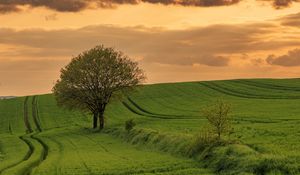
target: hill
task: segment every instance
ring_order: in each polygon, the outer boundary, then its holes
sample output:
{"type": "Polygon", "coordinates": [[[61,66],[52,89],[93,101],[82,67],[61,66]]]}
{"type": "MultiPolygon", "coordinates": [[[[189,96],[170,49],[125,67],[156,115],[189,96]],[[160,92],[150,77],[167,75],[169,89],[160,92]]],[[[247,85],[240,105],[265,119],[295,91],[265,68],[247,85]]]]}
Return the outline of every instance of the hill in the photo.
{"type": "Polygon", "coordinates": [[[0,96],[0,100],[4,99],[8,99],[15,98],[14,96],[0,96]]]}
{"type": "Polygon", "coordinates": [[[54,98],[51,94],[10,99],[0,101],[0,174],[127,174],[285,174],[300,174],[300,127],[300,79],[250,79],[248,80],[234,80],[174,83],[146,85],[120,100],[115,100],[110,103],[105,113],[107,129],[101,133],[91,130],[91,116],[76,111],[70,112],[57,107],[54,98]],[[234,143],[216,147],[211,147],[191,155],[187,153],[192,142],[199,130],[208,123],[200,110],[221,98],[232,104],[234,131],[230,138],[234,143]],[[123,129],[125,120],[134,118],[137,124],[134,130],[128,133],[123,129]]]}

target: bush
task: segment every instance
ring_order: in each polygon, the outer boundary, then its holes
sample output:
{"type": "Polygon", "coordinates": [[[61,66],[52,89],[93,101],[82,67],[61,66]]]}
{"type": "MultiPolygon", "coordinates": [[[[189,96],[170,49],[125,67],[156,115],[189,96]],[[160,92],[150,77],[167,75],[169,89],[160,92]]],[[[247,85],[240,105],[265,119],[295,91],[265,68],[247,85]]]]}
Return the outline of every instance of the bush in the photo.
{"type": "Polygon", "coordinates": [[[227,103],[222,100],[218,100],[214,105],[210,106],[203,110],[203,112],[214,132],[216,134],[219,141],[221,140],[221,135],[229,134],[233,134],[230,132],[233,132],[233,128],[231,126],[231,120],[232,120],[229,114],[231,111],[231,105],[227,103]]]}
{"type": "Polygon", "coordinates": [[[126,121],[125,122],[125,129],[128,133],[129,132],[134,128],[135,125],[136,127],[136,122],[135,124],[134,119],[130,119],[126,121]]]}
{"type": "Polygon", "coordinates": [[[215,145],[217,141],[217,139],[213,132],[209,129],[205,128],[196,135],[195,136],[193,140],[190,145],[189,149],[188,150],[188,155],[190,156],[194,156],[194,155],[203,151],[207,148],[211,147],[215,145]]]}

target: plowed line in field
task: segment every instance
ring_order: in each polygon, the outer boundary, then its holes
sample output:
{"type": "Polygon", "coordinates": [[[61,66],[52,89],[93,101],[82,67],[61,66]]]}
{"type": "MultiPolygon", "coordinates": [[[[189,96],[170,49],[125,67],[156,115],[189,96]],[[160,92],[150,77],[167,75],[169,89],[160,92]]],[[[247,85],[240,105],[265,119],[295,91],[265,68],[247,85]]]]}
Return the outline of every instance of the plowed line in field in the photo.
{"type": "Polygon", "coordinates": [[[271,96],[264,96],[252,94],[244,92],[241,92],[235,91],[231,89],[224,87],[223,87],[212,82],[202,82],[198,84],[201,85],[218,92],[227,95],[241,98],[245,98],[250,99],[248,98],[257,99],[299,99],[300,97],[289,97],[271,96]]]}
{"type": "MultiPolygon", "coordinates": [[[[42,140],[42,139],[35,137],[37,136],[31,135],[31,138],[35,140],[41,145],[43,149],[41,159],[34,167],[31,167],[31,171],[34,168],[38,167],[45,159],[46,161],[46,159],[48,155],[49,149],[47,145],[42,140]]],[[[40,125],[38,113],[37,99],[35,95],[32,99],[32,115],[35,125],[38,130],[38,132],[42,132],[42,129],[40,125]]]]}
{"type": "Polygon", "coordinates": [[[243,84],[245,85],[252,86],[260,88],[269,89],[277,90],[288,91],[298,92],[300,91],[300,87],[294,87],[284,86],[273,84],[268,84],[254,81],[244,80],[235,80],[232,82],[237,83],[243,84]]]}
{"type": "MultiPolygon", "coordinates": [[[[15,167],[25,161],[29,159],[33,153],[34,149],[33,145],[28,140],[23,137],[25,136],[20,136],[19,138],[27,145],[28,149],[28,151],[22,160],[13,164],[10,165],[2,170],[1,170],[0,174],[1,174],[6,171],[15,167]]],[[[24,123],[26,128],[26,132],[27,132],[31,133],[32,131],[28,118],[28,97],[25,97],[24,104],[24,109],[23,107],[24,112],[23,116],[24,120],[24,123]]]]}
{"type": "MultiPolygon", "coordinates": [[[[27,139],[25,135],[19,137],[28,147],[28,151],[23,160],[9,166],[1,171],[1,173],[14,168],[25,161],[29,160],[35,152],[35,148],[30,139],[36,140],[41,146],[42,148],[41,156],[39,160],[34,160],[28,168],[21,173],[24,175],[30,175],[33,169],[37,167],[47,158],[48,152],[48,146],[40,139],[34,136],[32,128],[29,121],[28,106],[28,97],[25,97],[24,104],[24,115],[23,113],[24,123],[27,130],[25,131],[29,134],[27,139]]],[[[38,129],[38,132],[42,131],[37,118],[38,117],[37,108],[36,97],[32,97],[32,116],[37,129],[38,129]]]]}
{"type": "Polygon", "coordinates": [[[32,115],[35,125],[39,132],[42,132],[42,128],[41,128],[39,119],[38,115],[38,111],[37,102],[36,96],[35,95],[32,99],[32,115]]]}
{"type": "Polygon", "coordinates": [[[200,118],[186,116],[182,115],[175,115],[159,114],[153,113],[146,110],[141,107],[135,102],[130,98],[129,97],[127,98],[130,103],[131,104],[137,109],[133,109],[130,105],[123,101],[123,105],[129,110],[134,113],[142,116],[155,118],[164,119],[171,119],[176,120],[185,119],[183,120],[190,119],[198,119],[200,118]]]}
{"type": "Polygon", "coordinates": [[[134,113],[141,116],[154,118],[165,119],[172,119],[170,118],[158,116],[148,115],[141,112],[132,108],[132,107],[125,102],[122,102],[122,103],[127,109],[133,113],[134,113]]]}
{"type": "Polygon", "coordinates": [[[24,119],[23,117],[25,125],[25,126],[27,130],[26,132],[28,133],[32,133],[33,131],[29,122],[28,117],[29,119],[28,114],[28,98],[30,97],[25,97],[24,104],[24,119]]]}
{"type": "MultiPolygon", "coordinates": [[[[153,98],[149,97],[148,99],[152,99],[151,100],[156,102],[154,103],[160,103],[158,104],[165,107],[163,108],[167,108],[172,109],[179,112],[185,111],[188,112],[200,112],[197,110],[191,110],[180,108],[178,108],[171,105],[177,105],[177,104],[170,101],[165,102],[161,103],[163,102],[157,102],[157,99],[159,98],[153,98]],[[166,104],[167,103],[169,104],[166,104]]],[[[186,106],[187,108],[187,105],[185,104],[181,104],[181,106],[186,106]]]]}
{"type": "Polygon", "coordinates": [[[28,146],[28,151],[21,161],[15,163],[10,165],[7,167],[1,170],[0,173],[1,174],[7,170],[8,170],[16,166],[25,161],[29,159],[32,154],[34,149],[33,148],[29,141],[27,140],[22,136],[18,137],[28,146]]]}

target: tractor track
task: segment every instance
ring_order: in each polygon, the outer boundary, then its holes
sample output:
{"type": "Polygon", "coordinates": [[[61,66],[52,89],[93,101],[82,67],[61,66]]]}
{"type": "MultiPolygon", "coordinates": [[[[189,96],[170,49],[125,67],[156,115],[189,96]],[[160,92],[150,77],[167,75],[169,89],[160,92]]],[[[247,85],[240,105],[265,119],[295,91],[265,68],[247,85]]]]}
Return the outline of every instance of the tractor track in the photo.
{"type": "MultiPolygon", "coordinates": [[[[8,166],[0,171],[0,174],[2,174],[8,170],[12,169],[17,166],[23,162],[24,162],[30,158],[33,153],[34,149],[34,148],[30,141],[29,141],[24,137],[25,135],[21,136],[19,136],[20,141],[21,140],[27,145],[28,149],[27,153],[25,155],[22,160],[8,166]]],[[[31,133],[32,131],[28,118],[28,100],[29,96],[25,97],[23,107],[24,114],[23,118],[26,129],[26,133],[31,133]]]]}
{"type": "Polygon", "coordinates": [[[29,97],[27,97],[29,96],[25,97],[24,103],[24,107],[23,111],[24,109],[24,114],[23,119],[25,124],[26,130],[27,128],[26,133],[32,133],[33,131],[29,122],[28,117],[29,119],[28,112],[28,101],[29,97]]]}
{"type": "Polygon", "coordinates": [[[170,120],[179,120],[196,119],[201,119],[199,118],[193,117],[181,115],[177,115],[159,114],[153,113],[146,110],[141,107],[135,102],[130,98],[128,96],[128,101],[133,107],[128,104],[127,102],[123,101],[122,104],[130,111],[136,114],[141,116],[154,118],[170,120]],[[137,109],[134,109],[135,108],[137,109]]]}
{"type": "Polygon", "coordinates": [[[210,82],[200,82],[199,85],[201,85],[205,87],[213,90],[217,92],[221,93],[225,95],[241,98],[252,99],[279,99],[277,100],[286,99],[300,99],[300,97],[297,96],[293,97],[278,96],[274,95],[265,96],[259,95],[243,92],[236,91],[225,87],[223,86],[217,85],[216,83],[210,82]]]}
{"type": "Polygon", "coordinates": [[[34,140],[41,145],[42,149],[42,151],[39,159],[38,160],[34,160],[33,159],[31,163],[29,163],[28,168],[20,173],[23,175],[29,175],[32,173],[33,169],[37,167],[47,158],[48,154],[48,146],[39,138],[34,135],[39,134],[42,130],[38,121],[39,121],[38,118],[37,105],[36,99],[35,95],[32,99],[32,116],[37,129],[37,133],[34,133],[34,132],[31,125],[29,121],[28,102],[29,97],[27,95],[24,100],[24,106],[23,110],[24,110],[23,118],[26,129],[26,134],[22,136],[18,137],[27,145],[28,149],[28,150],[26,154],[22,160],[13,164],[12,164],[5,168],[0,171],[0,174],[5,174],[6,171],[8,171],[12,170],[23,163],[28,163],[27,161],[31,159],[33,154],[35,154],[36,150],[36,149],[31,140],[34,140]]]}
{"type": "Polygon", "coordinates": [[[37,104],[37,100],[36,96],[33,96],[32,101],[32,115],[34,123],[38,131],[38,132],[42,132],[42,126],[41,128],[39,117],[37,104]]]}
{"type": "MultiPolygon", "coordinates": [[[[47,158],[49,151],[48,145],[44,142],[40,138],[36,137],[37,132],[36,134],[31,135],[30,137],[35,140],[41,145],[43,149],[41,157],[39,162],[33,167],[31,167],[31,171],[30,172],[35,168],[37,167],[47,158]]],[[[37,100],[36,96],[33,96],[32,101],[32,114],[33,120],[38,131],[38,133],[42,132],[42,129],[40,123],[38,111],[37,100]]]]}
{"type": "Polygon", "coordinates": [[[27,153],[25,155],[22,159],[22,160],[19,161],[6,167],[0,171],[0,174],[2,174],[6,171],[17,166],[18,165],[27,160],[30,158],[34,150],[33,146],[32,146],[31,142],[29,142],[26,138],[25,140],[24,136],[20,136],[19,139],[21,140],[27,145],[28,149],[27,153]]]}
{"type": "Polygon", "coordinates": [[[259,88],[269,89],[285,91],[298,92],[300,91],[300,87],[293,87],[285,86],[274,84],[270,84],[253,81],[245,80],[236,80],[234,81],[233,82],[233,83],[237,83],[245,85],[252,86],[259,88]]]}

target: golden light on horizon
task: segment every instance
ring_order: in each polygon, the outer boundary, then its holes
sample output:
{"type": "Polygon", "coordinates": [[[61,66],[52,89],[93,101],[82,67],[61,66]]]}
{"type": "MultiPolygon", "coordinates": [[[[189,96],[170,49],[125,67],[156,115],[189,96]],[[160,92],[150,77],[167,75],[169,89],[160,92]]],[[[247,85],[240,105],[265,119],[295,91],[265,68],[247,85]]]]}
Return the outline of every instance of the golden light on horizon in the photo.
{"type": "Polygon", "coordinates": [[[230,5],[232,0],[218,0],[218,4],[207,7],[203,5],[195,4],[183,5],[185,0],[173,0],[171,4],[167,5],[137,1],[133,4],[112,4],[111,8],[102,4],[77,4],[70,6],[63,4],[12,4],[17,6],[4,6],[0,12],[0,95],[22,95],[38,93],[49,93],[54,82],[58,77],[60,68],[67,64],[70,59],[81,52],[98,44],[114,47],[122,51],[134,59],[138,60],[148,75],[148,83],[218,79],[274,77],[272,78],[293,77],[299,77],[300,73],[300,34],[300,3],[294,3],[286,8],[277,9],[272,6],[273,1],[257,0],[244,0],[230,5]],[[34,87],[29,86],[24,79],[28,80],[34,87]]]}

